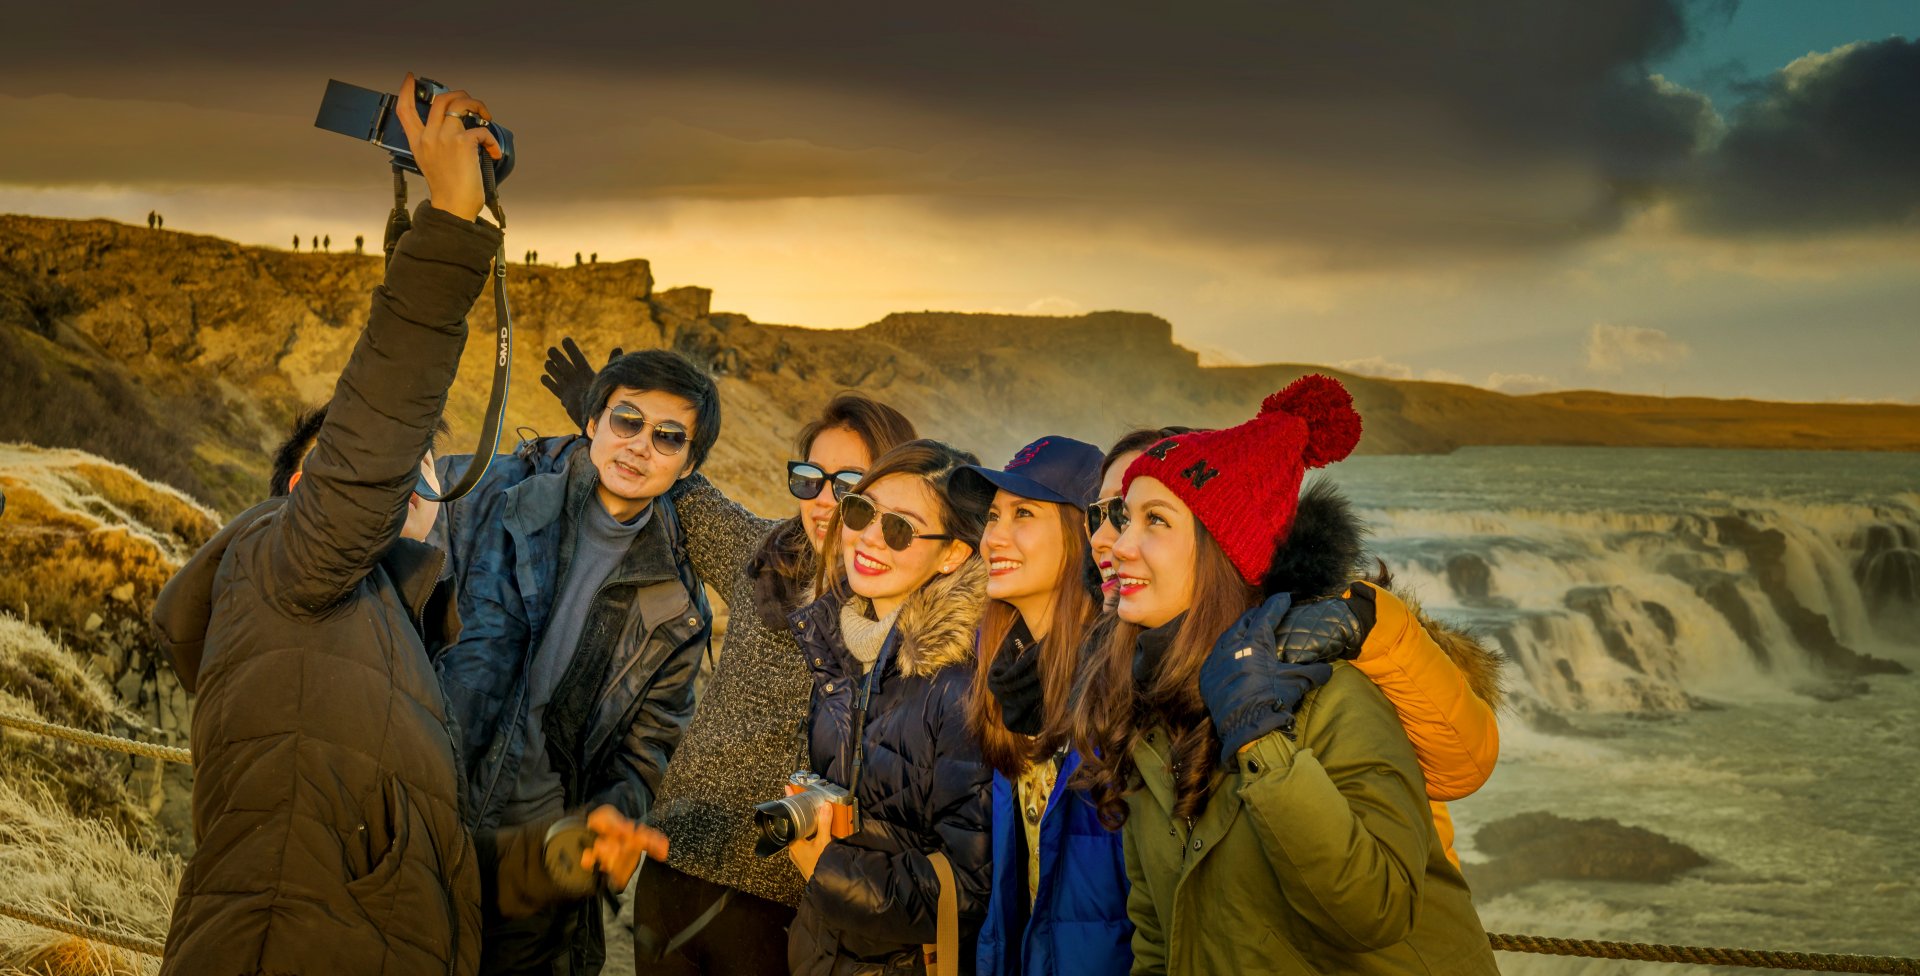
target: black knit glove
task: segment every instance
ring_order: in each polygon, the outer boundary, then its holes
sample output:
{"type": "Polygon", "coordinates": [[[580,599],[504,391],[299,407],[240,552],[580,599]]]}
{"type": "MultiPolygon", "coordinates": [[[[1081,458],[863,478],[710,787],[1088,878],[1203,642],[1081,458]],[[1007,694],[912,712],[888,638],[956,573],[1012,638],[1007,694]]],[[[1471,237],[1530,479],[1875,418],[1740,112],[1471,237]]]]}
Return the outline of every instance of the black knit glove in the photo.
{"type": "MultiPolygon", "coordinates": [[[[586,396],[597,371],[571,337],[563,337],[561,348],[549,347],[541,384],[548,389],[579,428],[584,431],[590,418],[586,416],[586,396]]],[[[614,348],[607,359],[609,363],[624,353],[622,349],[614,348]]]]}
{"type": "Polygon", "coordinates": [[[1291,606],[1289,594],[1277,594],[1244,615],[1216,641],[1199,673],[1199,688],[1222,744],[1221,764],[1228,767],[1242,747],[1278,729],[1291,734],[1296,709],[1309,691],[1325,683],[1331,676],[1330,664],[1284,664],[1275,649],[1275,634],[1291,606]]]}
{"type": "Polygon", "coordinates": [[[1017,626],[995,658],[987,677],[988,688],[1001,707],[1003,724],[1008,730],[1022,735],[1037,736],[1044,730],[1044,708],[1043,687],[1038,666],[1039,654],[1038,647],[1025,633],[1025,626],[1017,626]]]}
{"type": "Polygon", "coordinates": [[[1288,664],[1307,664],[1327,661],[1352,659],[1359,654],[1376,620],[1377,610],[1374,587],[1355,582],[1348,597],[1319,600],[1294,606],[1280,623],[1276,639],[1281,662],[1288,664]]]}

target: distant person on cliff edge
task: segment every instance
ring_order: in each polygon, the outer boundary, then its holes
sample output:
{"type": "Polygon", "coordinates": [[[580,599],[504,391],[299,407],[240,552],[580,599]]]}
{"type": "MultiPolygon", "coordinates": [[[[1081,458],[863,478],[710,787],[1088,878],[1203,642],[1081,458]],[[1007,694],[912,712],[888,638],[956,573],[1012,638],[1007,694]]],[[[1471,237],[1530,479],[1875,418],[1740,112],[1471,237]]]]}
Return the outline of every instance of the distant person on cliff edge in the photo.
{"type": "MultiPolygon", "coordinates": [[[[485,283],[501,232],[476,219],[483,203],[477,152],[499,153],[486,128],[467,129],[451,112],[487,113],[480,101],[454,91],[435,97],[427,122],[400,115],[431,194],[403,237],[325,414],[302,425],[275,462],[284,491],[241,514],[195,554],[161,591],[153,620],[184,686],[198,694],[192,721],[194,853],[182,874],[161,969],[167,975],[367,973],[470,976],[479,966],[482,908],[523,915],[565,897],[546,873],[542,857],[546,823],[474,836],[463,826],[452,732],[427,653],[452,628],[438,551],[422,543],[437,509],[415,487],[435,488],[428,452],[468,334],[464,316],[485,283]]],[[[606,809],[593,815],[599,838],[580,861],[622,886],[653,836],[606,809]]]]}

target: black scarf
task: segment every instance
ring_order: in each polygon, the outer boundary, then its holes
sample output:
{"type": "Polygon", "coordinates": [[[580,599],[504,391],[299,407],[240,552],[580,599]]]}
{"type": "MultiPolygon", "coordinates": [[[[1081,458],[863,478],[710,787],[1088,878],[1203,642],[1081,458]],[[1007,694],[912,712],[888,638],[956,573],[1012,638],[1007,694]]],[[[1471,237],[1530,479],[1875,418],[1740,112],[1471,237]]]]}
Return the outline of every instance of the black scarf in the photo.
{"type": "Polygon", "coordinates": [[[987,677],[988,687],[1001,707],[1003,726],[1020,735],[1037,736],[1044,730],[1044,692],[1039,669],[1039,648],[1024,621],[1017,617],[996,655],[987,677]]]}
{"type": "Polygon", "coordinates": [[[1158,627],[1142,631],[1136,639],[1136,649],[1133,664],[1133,679],[1137,691],[1143,695],[1149,690],[1174,639],[1183,623],[1185,614],[1183,613],[1170,621],[1158,627]]]}

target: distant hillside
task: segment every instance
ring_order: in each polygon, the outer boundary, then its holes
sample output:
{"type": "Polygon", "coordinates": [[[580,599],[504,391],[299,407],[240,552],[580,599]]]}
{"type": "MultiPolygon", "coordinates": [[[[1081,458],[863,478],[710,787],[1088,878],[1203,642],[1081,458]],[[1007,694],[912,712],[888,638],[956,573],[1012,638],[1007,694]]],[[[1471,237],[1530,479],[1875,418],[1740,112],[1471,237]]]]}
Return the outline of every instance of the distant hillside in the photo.
{"type": "MultiPolygon", "coordinates": [[[[790,433],[833,392],[856,385],[899,406],[928,433],[967,446],[995,464],[1040,432],[1055,432],[1104,443],[1134,424],[1222,425],[1245,418],[1264,395],[1310,369],[1332,372],[1348,383],[1367,422],[1363,453],[1436,453],[1467,445],[1537,444],[1920,450],[1920,408],[1644,398],[1587,392],[1514,397],[1462,385],[1379,380],[1303,365],[1201,367],[1194,352],[1174,343],[1168,321],[1142,313],[1098,312],[1073,318],[900,312],[856,331],[772,325],[709,309],[710,292],[693,287],[656,291],[647,261],[630,261],[571,268],[512,266],[509,278],[516,333],[511,423],[549,434],[567,429],[565,417],[538,383],[545,348],[572,334],[597,358],[611,348],[671,347],[709,365],[722,377],[727,425],[709,472],[757,507],[784,509],[778,476],[790,433]]],[[[0,216],[0,439],[81,448],[115,459],[232,513],[263,493],[266,454],[297,408],[324,401],[359,329],[380,270],[378,257],[293,253],[114,223],[0,216]]],[[[458,436],[469,438],[484,405],[489,346],[473,342],[449,411],[458,436]]],[[[483,298],[471,320],[479,333],[492,321],[491,298],[483,298]]]]}

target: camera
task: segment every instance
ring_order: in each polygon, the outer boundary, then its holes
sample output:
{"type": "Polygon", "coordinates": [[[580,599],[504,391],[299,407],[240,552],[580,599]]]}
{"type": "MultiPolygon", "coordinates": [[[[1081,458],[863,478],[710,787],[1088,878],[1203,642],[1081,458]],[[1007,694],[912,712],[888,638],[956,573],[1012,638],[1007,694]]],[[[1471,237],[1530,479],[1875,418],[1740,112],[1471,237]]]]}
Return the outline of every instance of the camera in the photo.
{"type": "Polygon", "coordinates": [[[755,806],[754,814],[760,836],[755,848],[758,855],[765,857],[781,851],[795,841],[813,836],[818,829],[828,829],[830,838],[848,837],[853,831],[854,798],[847,790],[814,773],[801,771],[793,774],[785,786],[787,796],[755,806]]]}
{"type": "MultiPolygon", "coordinates": [[[[396,112],[405,109],[397,95],[364,88],[330,79],[315,121],[316,127],[366,141],[389,151],[395,165],[415,174],[420,173],[396,112]]],[[[516,159],[511,132],[496,123],[466,115],[463,120],[467,128],[485,126],[491,131],[503,155],[493,163],[495,183],[505,180],[512,170],[516,159]]],[[[416,76],[411,108],[424,123],[433,98],[449,89],[434,81],[416,76]]]]}

